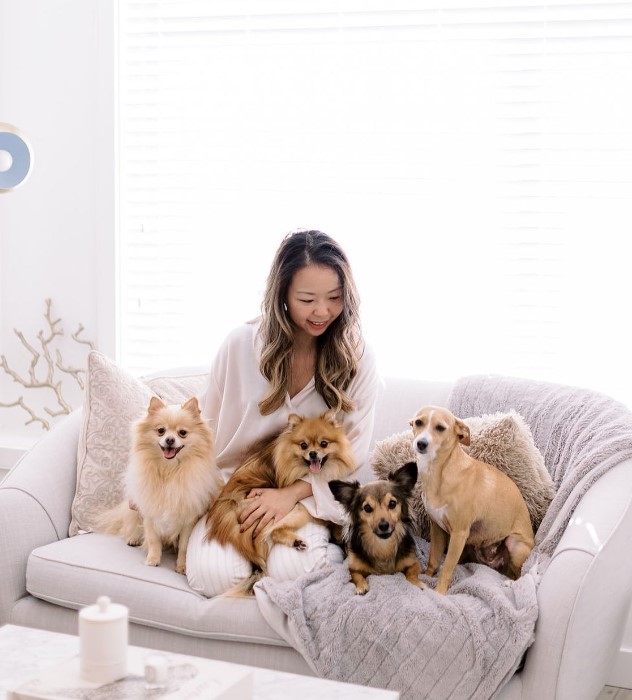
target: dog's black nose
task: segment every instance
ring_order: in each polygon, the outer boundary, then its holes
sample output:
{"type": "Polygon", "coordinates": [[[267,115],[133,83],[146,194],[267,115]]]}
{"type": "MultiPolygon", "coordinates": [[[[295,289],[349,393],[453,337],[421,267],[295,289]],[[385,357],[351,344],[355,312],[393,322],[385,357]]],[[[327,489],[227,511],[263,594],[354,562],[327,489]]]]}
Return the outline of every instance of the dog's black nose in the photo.
{"type": "Polygon", "coordinates": [[[175,443],[175,438],[171,437],[167,438],[166,438],[165,442],[167,446],[173,446],[175,443]]]}
{"type": "Polygon", "coordinates": [[[309,455],[310,459],[315,460],[318,458],[318,453],[315,451],[310,451],[309,455]]]}
{"type": "Polygon", "coordinates": [[[388,522],[384,520],[381,520],[378,525],[378,530],[382,532],[388,532],[389,528],[390,527],[388,522]]]}
{"type": "Polygon", "coordinates": [[[420,438],[415,442],[416,449],[421,453],[425,452],[428,446],[428,442],[426,439],[420,438]]]}

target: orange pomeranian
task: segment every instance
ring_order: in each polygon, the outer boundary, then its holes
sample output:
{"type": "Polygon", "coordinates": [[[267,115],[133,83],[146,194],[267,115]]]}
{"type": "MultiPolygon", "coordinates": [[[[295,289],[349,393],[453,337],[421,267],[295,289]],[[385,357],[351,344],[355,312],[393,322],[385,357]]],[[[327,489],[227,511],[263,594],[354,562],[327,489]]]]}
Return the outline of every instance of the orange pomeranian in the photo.
{"type": "Polygon", "coordinates": [[[308,549],[295,530],[314,519],[300,502],[286,516],[265,526],[260,533],[253,537],[254,524],[247,530],[241,533],[239,516],[249,503],[247,496],[253,488],[283,488],[310,474],[316,479],[328,480],[344,478],[356,469],[351,445],[344,431],[335,418],[335,411],[330,410],[318,417],[303,417],[292,413],[288,418],[288,425],[279,435],[265,439],[254,445],[243,464],[235,471],[225,485],[208,513],[205,540],[215,540],[223,545],[230,544],[255,567],[252,575],[236,585],[227,595],[239,596],[250,593],[255,582],[266,573],[266,560],[272,544],[281,544],[300,550],[308,549]]]}
{"type": "Polygon", "coordinates": [[[207,510],[224,483],[215,461],[214,438],[210,429],[201,417],[198,401],[195,397],[180,405],[167,405],[156,397],[152,397],[145,417],[136,424],[131,455],[126,474],[125,499],[100,517],[95,530],[122,536],[130,546],[142,546],[147,550],[146,565],[156,566],[160,564],[163,548],[171,546],[177,550],[176,572],[185,574],[186,568],[186,551],[189,538],[194,525],[207,510]],[[136,508],[129,508],[132,502],[136,508]]]}

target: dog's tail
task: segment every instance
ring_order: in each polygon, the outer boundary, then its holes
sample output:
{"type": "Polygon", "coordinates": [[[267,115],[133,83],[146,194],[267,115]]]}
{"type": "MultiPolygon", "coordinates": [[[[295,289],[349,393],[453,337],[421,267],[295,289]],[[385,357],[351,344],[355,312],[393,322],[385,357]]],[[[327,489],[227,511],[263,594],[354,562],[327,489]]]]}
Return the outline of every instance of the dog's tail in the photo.
{"type": "Polygon", "coordinates": [[[231,598],[242,598],[254,595],[253,591],[255,583],[261,579],[266,574],[260,569],[255,569],[249,577],[241,581],[222,594],[222,597],[231,598]]]}
{"type": "Polygon", "coordinates": [[[130,508],[128,501],[122,501],[117,505],[98,516],[95,521],[94,527],[94,531],[123,537],[129,545],[134,546],[142,545],[143,539],[143,535],[142,518],[139,512],[130,508]]]}

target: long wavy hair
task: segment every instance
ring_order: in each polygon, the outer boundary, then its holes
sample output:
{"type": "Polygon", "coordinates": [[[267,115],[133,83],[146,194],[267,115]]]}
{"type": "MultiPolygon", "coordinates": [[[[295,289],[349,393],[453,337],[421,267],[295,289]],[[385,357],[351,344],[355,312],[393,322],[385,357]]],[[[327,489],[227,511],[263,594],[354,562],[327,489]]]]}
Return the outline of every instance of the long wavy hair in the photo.
{"type": "Polygon", "coordinates": [[[347,412],[353,409],[353,403],[345,393],[356,372],[364,349],[359,316],[359,297],[347,257],[339,245],[328,235],[318,230],[292,232],[284,238],[276,253],[267,281],[263,302],[260,329],[262,344],[260,370],[271,386],[270,392],[259,404],[261,415],[269,415],[281,406],[290,387],[291,365],[295,328],[288,313],[286,302],[288,290],[295,272],[311,264],[329,267],[337,273],[343,292],[343,308],[341,313],[317,341],[317,356],[315,374],[315,386],[328,407],[347,412]]]}

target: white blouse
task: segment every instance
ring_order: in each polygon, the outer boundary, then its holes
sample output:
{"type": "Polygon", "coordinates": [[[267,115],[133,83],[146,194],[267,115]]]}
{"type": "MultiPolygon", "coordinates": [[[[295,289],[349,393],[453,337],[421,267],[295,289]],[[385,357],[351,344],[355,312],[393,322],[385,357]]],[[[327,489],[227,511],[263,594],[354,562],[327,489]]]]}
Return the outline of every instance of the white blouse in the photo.
{"type": "MultiPolygon", "coordinates": [[[[205,393],[201,398],[202,414],[209,422],[215,433],[218,464],[226,481],[243,460],[243,456],[254,441],[281,431],[287,424],[290,413],[306,416],[318,416],[327,410],[327,405],[315,387],[314,377],[294,398],[286,394],[284,404],[271,414],[264,416],[260,415],[258,403],[269,394],[269,384],[259,369],[261,340],[258,334],[259,321],[240,325],[227,336],[212,363],[209,383],[205,393]]],[[[358,467],[362,466],[367,460],[373,430],[378,382],[378,374],[373,353],[367,347],[360,361],[357,374],[346,391],[355,408],[350,413],[341,413],[339,417],[351,442],[358,467]]],[[[341,507],[334,499],[325,481],[310,474],[303,479],[312,484],[313,496],[301,501],[313,516],[339,523],[346,521],[341,507]]]]}

